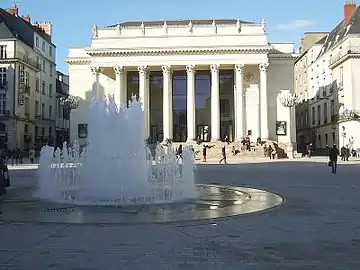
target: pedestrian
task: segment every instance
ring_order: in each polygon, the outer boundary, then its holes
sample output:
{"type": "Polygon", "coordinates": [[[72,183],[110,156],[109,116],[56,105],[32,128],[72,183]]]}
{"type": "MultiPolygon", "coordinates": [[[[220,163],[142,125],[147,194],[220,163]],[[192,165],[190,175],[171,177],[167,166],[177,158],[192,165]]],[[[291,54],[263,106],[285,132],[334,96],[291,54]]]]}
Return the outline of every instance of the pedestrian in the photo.
{"type": "Polygon", "coordinates": [[[208,147],[205,143],[203,146],[203,150],[202,148],[203,152],[203,162],[206,162],[207,160],[207,149],[208,147]]]}
{"type": "Polygon", "coordinates": [[[329,153],[329,158],[331,163],[332,173],[335,174],[336,174],[337,170],[337,160],[339,155],[339,151],[335,143],[329,153]]]}
{"type": "Polygon", "coordinates": [[[30,161],[33,165],[35,158],[35,151],[33,147],[29,150],[29,155],[30,161]]]}
{"type": "Polygon", "coordinates": [[[223,160],[225,164],[227,164],[226,149],[225,145],[223,145],[222,150],[222,160],[221,158],[219,162],[220,164],[223,160]]]}

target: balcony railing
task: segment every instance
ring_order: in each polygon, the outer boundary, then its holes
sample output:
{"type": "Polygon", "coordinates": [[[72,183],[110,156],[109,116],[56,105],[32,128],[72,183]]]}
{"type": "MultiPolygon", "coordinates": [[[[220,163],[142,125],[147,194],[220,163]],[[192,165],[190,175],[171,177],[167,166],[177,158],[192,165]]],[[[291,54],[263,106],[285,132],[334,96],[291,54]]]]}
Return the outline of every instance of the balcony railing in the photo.
{"type": "Polygon", "coordinates": [[[0,116],[9,116],[10,114],[10,110],[0,110],[0,116]]]}
{"type": "Polygon", "coordinates": [[[35,69],[40,71],[41,68],[40,63],[39,63],[33,58],[26,54],[17,51],[15,52],[9,52],[8,55],[13,55],[13,57],[9,57],[0,59],[0,62],[5,61],[12,61],[17,60],[35,69]]]}
{"type": "Polygon", "coordinates": [[[8,85],[8,82],[5,80],[1,81],[0,82],[0,89],[7,89],[8,85]]]}
{"type": "Polygon", "coordinates": [[[341,60],[341,59],[347,55],[356,54],[360,54],[360,46],[348,46],[348,47],[341,49],[341,51],[334,55],[330,58],[330,65],[332,65],[341,60]]]}

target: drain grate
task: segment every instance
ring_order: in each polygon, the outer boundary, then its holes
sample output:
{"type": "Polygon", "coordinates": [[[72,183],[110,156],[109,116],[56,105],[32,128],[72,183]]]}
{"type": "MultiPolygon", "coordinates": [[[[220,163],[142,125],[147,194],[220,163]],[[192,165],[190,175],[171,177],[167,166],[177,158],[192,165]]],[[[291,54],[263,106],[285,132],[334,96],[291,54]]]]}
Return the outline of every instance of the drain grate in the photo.
{"type": "Polygon", "coordinates": [[[76,209],[73,207],[67,207],[65,208],[54,208],[42,209],[41,212],[44,213],[67,213],[72,212],[76,209]]]}

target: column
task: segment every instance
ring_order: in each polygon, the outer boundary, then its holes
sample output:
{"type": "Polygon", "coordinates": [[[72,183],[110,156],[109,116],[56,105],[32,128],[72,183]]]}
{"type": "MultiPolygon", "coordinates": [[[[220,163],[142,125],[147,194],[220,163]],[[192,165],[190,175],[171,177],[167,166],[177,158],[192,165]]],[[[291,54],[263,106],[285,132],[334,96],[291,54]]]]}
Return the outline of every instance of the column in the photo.
{"type": "Polygon", "coordinates": [[[100,77],[101,68],[99,67],[92,66],[91,69],[91,70],[93,77],[92,94],[92,98],[99,100],[104,93],[99,93],[101,92],[99,79],[100,77]]]}
{"type": "Polygon", "coordinates": [[[264,63],[259,65],[260,75],[260,136],[262,140],[270,139],[269,138],[268,117],[268,112],[267,91],[267,70],[269,65],[268,63],[264,63]]]}
{"type": "Polygon", "coordinates": [[[169,66],[162,66],[163,76],[163,128],[164,140],[173,138],[173,119],[172,98],[172,74],[171,67],[169,66]]]}
{"type": "Polygon", "coordinates": [[[139,96],[140,100],[142,103],[142,108],[144,112],[144,134],[145,138],[149,138],[149,101],[148,94],[149,96],[148,86],[149,88],[148,81],[148,73],[147,66],[140,66],[138,67],[139,77],[139,96]]]}
{"type": "Polygon", "coordinates": [[[235,99],[235,128],[236,126],[235,134],[235,138],[237,141],[241,141],[244,136],[244,123],[243,103],[244,105],[243,98],[243,75],[244,65],[240,64],[236,64],[235,67],[235,85],[236,91],[234,99],[235,99]]]}
{"type": "Polygon", "coordinates": [[[124,84],[125,76],[124,70],[122,66],[117,66],[119,67],[114,67],[115,75],[115,84],[116,84],[114,96],[115,101],[118,106],[124,106],[127,104],[126,95],[126,89],[124,89],[124,84]]]}
{"type": "Polygon", "coordinates": [[[220,108],[219,87],[219,66],[220,65],[214,64],[210,66],[211,72],[211,141],[219,141],[220,139],[220,108]]]}
{"type": "Polygon", "coordinates": [[[195,66],[193,65],[188,65],[187,67],[186,65],[187,77],[187,142],[191,142],[195,141],[195,109],[196,111],[195,102],[195,66]]]}

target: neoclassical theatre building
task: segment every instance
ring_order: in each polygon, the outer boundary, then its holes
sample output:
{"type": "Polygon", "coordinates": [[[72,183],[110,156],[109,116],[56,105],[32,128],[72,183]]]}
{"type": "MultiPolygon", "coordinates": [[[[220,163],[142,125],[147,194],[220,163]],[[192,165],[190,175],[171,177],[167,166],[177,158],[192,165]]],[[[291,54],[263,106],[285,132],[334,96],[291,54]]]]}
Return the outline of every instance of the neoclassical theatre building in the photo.
{"type": "Polygon", "coordinates": [[[293,43],[269,43],[265,21],[249,22],[234,19],[218,20],[134,21],[101,27],[95,25],[92,30],[92,41],[89,47],[71,48],[66,61],[69,65],[70,85],[70,94],[81,98],[80,106],[71,113],[71,140],[86,140],[87,110],[93,92],[100,98],[112,93],[117,103],[125,106],[133,94],[137,95],[144,104],[146,135],[158,141],[169,138],[176,142],[192,141],[199,138],[206,141],[219,141],[228,136],[230,140],[240,140],[247,135],[255,141],[257,137],[288,143],[295,142],[291,112],[279,104],[279,93],[293,92],[293,62],[295,58],[293,43]],[[277,134],[277,121],[288,121],[285,134],[277,134]]]}

